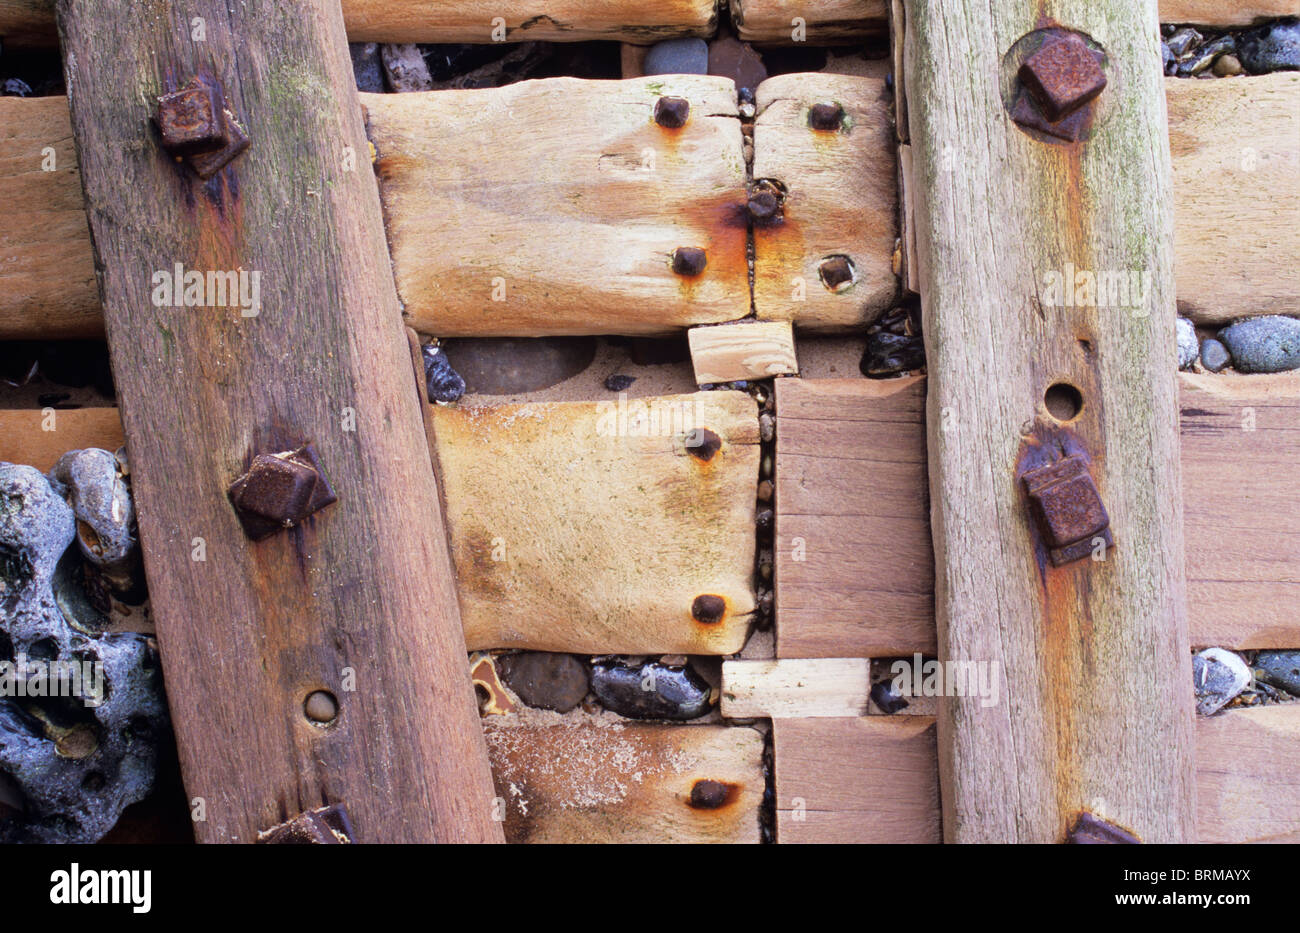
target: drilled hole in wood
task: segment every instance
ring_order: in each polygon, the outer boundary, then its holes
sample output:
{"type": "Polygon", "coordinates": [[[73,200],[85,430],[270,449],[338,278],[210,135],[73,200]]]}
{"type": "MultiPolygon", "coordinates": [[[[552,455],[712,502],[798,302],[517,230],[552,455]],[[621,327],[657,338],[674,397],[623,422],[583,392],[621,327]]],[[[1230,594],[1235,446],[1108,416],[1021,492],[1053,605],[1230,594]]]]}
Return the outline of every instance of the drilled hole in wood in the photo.
{"type": "Polygon", "coordinates": [[[1044,403],[1049,413],[1058,421],[1065,422],[1074,420],[1079,414],[1083,406],[1083,398],[1081,392],[1075,387],[1068,383],[1060,382],[1052,385],[1048,388],[1044,396],[1044,403]]]}

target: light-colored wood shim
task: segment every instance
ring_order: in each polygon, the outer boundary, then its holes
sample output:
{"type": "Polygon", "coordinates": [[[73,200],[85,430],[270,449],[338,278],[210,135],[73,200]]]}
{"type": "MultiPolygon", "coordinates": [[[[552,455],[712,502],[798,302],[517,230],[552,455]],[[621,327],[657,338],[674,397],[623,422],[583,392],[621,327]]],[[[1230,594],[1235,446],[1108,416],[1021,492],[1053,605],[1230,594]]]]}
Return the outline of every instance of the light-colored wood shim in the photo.
{"type": "Polygon", "coordinates": [[[11,462],[31,465],[44,472],[50,470],[61,456],[70,450],[94,447],[114,451],[123,446],[124,438],[119,411],[115,408],[85,408],[50,411],[24,409],[0,410],[0,462],[11,462]]]}
{"type": "Polygon", "coordinates": [[[815,46],[854,42],[870,35],[879,35],[887,29],[888,0],[741,0],[731,0],[732,17],[740,39],[767,44],[791,44],[806,43],[815,46]]]}
{"type": "Polygon", "coordinates": [[[873,320],[894,302],[899,287],[891,265],[897,232],[897,180],[890,100],[883,81],[852,76],[791,73],[766,80],[756,90],[759,113],[755,121],[753,179],[776,179],[786,187],[783,223],[754,226],[754,307],[759,320],[793,320],[802,331],[845,331],[873,320]],[[854,283],[836,293],[825,287],[819,275],[819,265],[826,256],[847,254],[856,268],[854,283]],[[846,113],[845,132],[817,131],[808,126],[809,107],[820,102],[840,103],[846,113]]]}
{"type": "Polygon", "coordinates": [[[721,77],[666,75],[618,82],[559,78],[524,82],[494,89],[361,96],[368,112],[397,283],[411,326],[437,336],[665,333],[682,326],[739,319],[749,313],[743,152],[734,83],[721,77]],[[663,95],[688,99],[692,114],[682,129],[664,129],[653,121],[654,102],[663,95]],[[672,271],[672,254],[678,246],[705,248],[708,266],[700,276],[684,277],[672,271]]]}
{"type": "Polygon", "coordinates": [[[1175,269],[1179,312],[1202,324],[1217,324],[1248,315],[1294,313],[1300,308],[1300,238],[1290,234],[1300,226],[1300,78],[1294,71],[1240,79],[1201,80],[1165,79],[1173,167],[1175,218],[1175,269]]]}
{"type": "MultiPolygon", "coordinates": [[[[938,764],[932,718],[900,715],[865,719],[774,720],[773,735],[779,842],[939,842],[938,764]]],[[[1300,842],[1300,703],[1229,711],[1196,721],[1195,783],[1197,792],[1197,841],[1203,843],[1300,842]]]]}
{"type": "Polygon", "coordinates": [[[764,739],[758,731],[746,727],[636,725],[601,722],[549,725],[511,725],[490,721],[484,723],[498,794],[498,809],[504,811],[506,839],[511,842],[554,843],[756,843],[760,841],[759,811],[765,787],[762,763],[764,739]],[[728,799],[717,809],[696,808],[690,804],[694,783],[706,780],[728,784],[728,799]]]}
{"type": "Polygon", "coordinates": [[[933,560],[928,515],[924,426],[925,382],[921,377],[881,381],[857,379],[777,380],[775,612],[778,658],[907,656],[917,649],[932,654],[936,649],[933,602],[933,560]]]}
{"type": "Polygon", "coordinates": [[[874,716],[837,719],[775,719],[773,725],[778,843],[936,843],[941,842],[935,720],[924,716],[874,716]]]}
{"type": "Polygon", "coordinates": [[[1280,842],[1300,843],[1300,703],[1228,711],[1197,721],[1197,745],[1198,840],[1204,843],[1280,842]]]}
{"type": "Polygon", "coordinates": [[[436,408],[434,424],[468,644],[472,649],[515,647],[582,653],[636,653],[731,654],[741,649],[755,607],[753,589],[755,490],[759,465],[757,410],[750,396],[740,392],[716,391],[658,399],[436,408]],[[700,623],[691,616],[692,601],[703,593],[722,596],[729,607],[720,622],[700,623]],[[686,451],[687,434],[698,427],[715,433],[723,444],[706,463],[686,451]]]}
{"type": "Polygon", "coordinates": [[[756,380],[799,373],[792,325],[788,322],[745,321],[736,324],[696,327],[687,332],[696,381],[701,385],[735,381],[756,380]]]}
{"type": "Polygon", "coordinates": [[[901,278],[903,286],[909,293],[917,294],[919,287],[919,270],[916,246],[914,208],[914,198],[912,192],[913,167],[912,146],[901,143],[898,148],[899,164],[899,173],[902,207],[900,215],[900,234],[903,257],[903,274],[901,278]]]}
{"type": "Polygon", "coordinates": [[[1300,372],[1265,376],[1223,376],[1182,373],[1181,380],[1182,455],[1187,569],[1192,645],[1244,648],[1291,648],[1300,646],[1300,513],[1296,464],[1300,457],[1300,372]]]}
{"type": "Polygon", "coordinates": [[[130,451],[132,488],[149,591],[187,796],[205,801],[206,819],[194,823],[199,842],[253,842],[261,831],[325,803],[345,804],[358,842],[500,842],[490,770],[468,670],[443,515],[384,234],[374,176],[350,170],[341,152],[365,152],[367,144],[339,6],[304,0],[201,0],[144,11],[116,0],[57,0],[71,113],[117,391],[130,451]],[[245,125],[253,147],[206,184],[160,149],[150,118],[154,98],[187,74],[210,74],[215,61],[227,97],[245,125]],[[295,448],[312,441],[339,500],[292,529],[249,541],[227,494],[255,455],[295,448]],[[209,293],[206,308],[156,300],[154,273],[175,268],[259,274],[261,303],[250,317],[209,293]],[[338,698],[338,716],[328,727],[308,721],[303,699],[322,689],[338,698]],[[206,22],[206,42],[192,42],[192,19],[206,22]]]}
{"type": "Polygon", "coordinates": [[[1250,25],[1255,22],[1279,17],[1300,15],[1300,2],[1296,0],[1236,0],[1226,3],[1222,0],[1158,0],[1159,15],[1161,23],[1190,23],[1200,25],[1226,27],[1250,25]]]}
{"type": "Polygon", "coordinates": [[[864,715],[868,707],[871,683],[871,661],[864,658],[828,658],[824,659],[742,660],[723,661],[721,711],[723,716],[730,718],[801,718],[856,717],[864,715]]]}
{"type": "Polygon", "coordinates": [[[1118,0],[1063,0],[1052,7],[1055,19],[1105,42],[1110,76],[1088,141],[1070,145],[1041,142],[1010,121],[1001,96],[1019,64],[1007,51],[1037,26],[1038,7],[1015,0],[991,0],[952,16],[949,0],[907,0],[905,66],[914,164],[915,217],[928,367],[928,448],[936,574],[935,608],[942,661],[999,661],[1008,678],[1001,703],[986,708],[978,697],[953,697],[940,706],[939,737],[945,839],[955,842],[1059,842],[1080,811],[1107,802],[1101,816],[1154,843],[1194,839],[1191,696],[1175,370],[1172,185],[1154,5],[1118,0]],[[1102,560],[1050,565],[1016,473],[1074,443],[1085,449],[1117,543],[1102,560]],[[1043,273],[1068,267],[1093,270],[1142,270],[1151,284],[1136,313],[1128,307],[1047,307],[1043,273]],[[1047,414],[1043,393],[1058,380],[1067,380],[1082,393],[1083,409],[1067,428],[1047,414]]]}
{"type": "MultiPolygon", "coordinates": [[[[890,0],[891,69],[894,76],[901,76],[903,72],[903,54],[905,46],[905,12],[902,0],[890,0]]],[[[906,86],[902,80],[893,80],[895,106],[894,117],[896,140],[901,143],[908,143],[908,129],[906,86]]]]}
{"type": "Polygon", "coordinates": [[[103,322],[66,97],[23,98],[5,97],[0,101],[0,339],[97,336],[103,334],[103,322]]]}
{"type": "MultiPolygon", "coordinates": [[[[630,4],[623,0],[502,0],[487,7],[479,0],[344,0],[342,6],[348,41],[400,43],[488,43],[495,42],[619,40],[647,44],[671,37],[712,35],[717,25],[717,0],[657,0],[653,3],[630,4]]],[[[0,36],[16,35],[31,42],[54,43],[57,39],[51,0],[0,0],[0,36]]]]}

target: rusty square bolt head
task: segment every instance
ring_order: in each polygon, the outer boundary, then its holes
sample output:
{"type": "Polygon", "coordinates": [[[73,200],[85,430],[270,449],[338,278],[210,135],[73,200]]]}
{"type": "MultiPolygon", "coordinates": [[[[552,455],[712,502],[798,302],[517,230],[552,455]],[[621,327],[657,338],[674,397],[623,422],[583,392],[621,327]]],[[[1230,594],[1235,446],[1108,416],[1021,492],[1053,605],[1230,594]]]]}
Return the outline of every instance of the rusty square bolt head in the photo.
{"type": "Polygon", "coordinates": [[[229,487],[228,494],[249,537],[256,540],[267,536],[280,528],[292,526],[337,500],[312,446],[308,444],[296,450],[273,454],[263,454],[255,456],[248,470],[229,487]]]}
{"type": "Polygon", "coordinates": [[[1095,816],[1087,811],[1082,811],[1068,833],[1066,841],[1071,844],[1141,844],[1141,840],[1129,831],[1110,822],[1095,816]]]}
{"type": "Polygon", "coordinates": [[[259,833],[256,840],[257,844],[352,844],[355,837],[345,808],[341,803],[303,812],[290,820],[259,833]]]}
{"type": "Polygon", "coordinates": [[[188,162],[198,175],[205,180],[215,175],[249,147],[250,140],[229,109],[223,109],[223,122],[225,133],[223,146],[215,151],[193,154],[188,158],[188,162]]]}
{"type": "Polygon", "coordinates": [[[841,254],[824,257],[818,267],[819,277],[826,288],[833,292],[841,291],[843,287],[852,284],[854,277],[854,267],[849,257],[841,254]]]}
{"type": "Polygon", "coordinates": [[[1088,469],[1087,461],[1082,456],[1071,456],[1023,474],[1023,479],[1037,520],[1049,547],[1054,564],[1060,565],[1088,554],[1092,549],[1092,539],[1101,536],[1108,546],[1112,543],[1109,528],[1109,517],[1088,469]]]}
{"type": "Polygon", "coordinates": [[[1038,102],[1048,120],[1058,122],[1096,98],[1105,87],[1107,82],[1098,53],[1088,47],[1078,35],[1067,35],[1045,44],[1025,61],[1019,71],[1020,80],[1038,102]]]}
{"type": "Polygon", "coordinates": [[[808,118],[808,125],[815,130],[824,131],[840,130],[844,117],[844,112],[841,105],[834,103],[817,103],[810,108],[808,118]]]}
{"type": "Polygon", "coordinates": [[[780,201],[776,194],[768,190],[760,190],[753,193],[749,196],[747,205],[750,215],[757,220],[769,220],[776,216],[780,207],[780,201]]]}
{"type": "Polygon", "coordinates": [[[674,250],[672,257],[672,269],[676,274],[684,276],[697,276],[703,273],[707,265],[707,253],[703,248],[695,247],[679,247],[674,250]]]}
{"type": "Polygon", "coordinates": [[[661,127],[672,129],[682,128],[688,120],[690,111],[690,104],[685,98],[668,96],[657,99],[654,109],[654,120],[661,127]]]}
{"type": "Polygon", "coordinates": [[[193,82],[179,90],[158,97],[157,124],[164,149],[176,157],[218,150],[227,144],[222,103],[216,90],[204,84],[193,82]]]}

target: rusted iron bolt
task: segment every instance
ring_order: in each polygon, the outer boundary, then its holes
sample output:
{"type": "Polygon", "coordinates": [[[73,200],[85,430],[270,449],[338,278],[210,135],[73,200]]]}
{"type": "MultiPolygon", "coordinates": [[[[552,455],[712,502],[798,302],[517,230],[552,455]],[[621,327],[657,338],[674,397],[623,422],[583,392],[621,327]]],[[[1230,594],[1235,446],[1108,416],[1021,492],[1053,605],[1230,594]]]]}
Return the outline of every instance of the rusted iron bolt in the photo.
{"type": "Polygon", "coordinates": [[[322,725],[331,723],[338,717],[338,705],[337,700],[333,694],[327,691],[317,690],[308,695],[304,702],[304,715],[311,722],[322,725]]]}
{"type": "Polygon", "coordinates": [[[722,445],[722,439],[712,430],[705,428],[696,428],[686,436],[685,445],[687,450],[690,455],[703,462],[711,461],[722,445]]]}
{"type": "Polygon", "coordinates": [[[837,293],[853,283],[855,273],[853,264],[849,257],[844,255],[832,255],[824,258],[819,264],[818,271],[820,280],[827,289],[837,293]]]}
{"type": "Polygon", "coordinates": [[[213,151],[222,148],[226,143],[222,101],[215,88],[193,81],[179,90],[165,94],[157,98],[158,107],[156,120],[163,148],[174,156],[184,156],[213,151]]]}
{"type": "Polygon", "coordinates": [[[730,788],[727,784],[718,781],[705,779],[696,781],[692,787],[690,795],[690,807],[697,809],[718,809],[726,803],[730,795],[730,788]]]}
{"type": "Polygon", "coordinates": [[[1052,122],[1058,122],[1098,97],[1107,83],[1098,53],[1093,50],[1077,35],[1070,34],[1048,41],[1023,63],[1019,71],[1020,80],[1041,107],[1046,118],[1052,122]]]}
{"type": "Polygon", "coordinates": [[[217,174],[250,146],[250,140],[238,123],[236,117],[228,108],[222,111],[226,136],[222,147],[214,151],[194,154],[187,160],[198,176],[205,180],[217,174]]]}
{"type": "Polygon", "coordinates": [[[748,211],[755,220],[769,220],[776,216],[780,207],[779,198],[772,192],[768,190],[761,190],[752,192],[748,200],[748,211]]]}
{"type": "Polygon", "coordinates": [[[295,450],[254,456],[247,472],[232,483],[228,490],[228,495],[249,537],[256,540],[266,537],[281,528],[292,526],[337,500],[312,445],[307,444],[295,450]]]}
{"type": "Polygon", "coordinates": [[[821,131],[835,131],[841,128],[844,117],[844,112],[841,105],[834,103],[817,103],[810,108],[808,116],[808,125],[813,129],[821,131]]]}
{"type": "Polygon", "coordinates": [[[703,273],[707,265],[707,254],[703,248],[695,247],[679,247],[674,250],[672,257],[672,268],[675,274],[686,276],[697,276],[703,273]]]}
{"type": "Polygon", "coordinates": [[[696,597],[693,601],[691,609],[692,618],[703,624],[716,624],[722,620],[726,612],[726,602],[723,597],[713,594],[703,594],[696,597]]]}
{"type": "Polygon", "coordinates": [[[690,105],[686,98],[666,96],[657,100],[654,109],[654,120],[659,126],[670,129],[677,129],[683,127],[689,119],[690,105]]]}
{"type": "Polygon", "coordinates": [[[1094,539],[1100,538],[1107,548],[1113,544],[1108,515],[1088,468],[1085,457],[1074,455],[1024,473],[1022,478],[1036,519],[1049,547],[1049,552],[1054,565],[1058,566],[1089,555],[1094,547],[1094,539]]]}
{"type": "Polygon", "coordinates": [[[1072,844],[1140,844],[1141,840],[1129,831],[1110,822],[1097,817],[1083,810],[1067,834],[1066,842],[1072,844]]]}
{"type": "Polygon", "coordinates": [[[257,844],[351,844],[356,839],[345,808],[341,803],[302,812],[286,822],[259,833],[256,840],[257,844]]]}

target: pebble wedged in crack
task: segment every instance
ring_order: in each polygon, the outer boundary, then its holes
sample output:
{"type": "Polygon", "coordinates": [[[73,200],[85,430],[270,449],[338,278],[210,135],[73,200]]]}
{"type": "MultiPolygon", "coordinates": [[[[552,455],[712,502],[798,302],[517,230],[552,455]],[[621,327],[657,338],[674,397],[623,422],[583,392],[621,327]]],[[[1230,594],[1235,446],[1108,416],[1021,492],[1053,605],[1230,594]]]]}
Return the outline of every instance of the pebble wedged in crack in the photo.
{"type": "Polygon", "coordinates": [[[708,683],[689,667],[673,667],[654,660],[635,665],[607,659],[592,664],[591,689],[604,707],[627,718],[640,719],[688,720],[704,715],[711,706],[711,691],[708,683]]]}
{"type": "Polygon", "coordinates": [[[682,38],[662,41],[649,48],[644,61],[643,70],[646,76],[673,74],[707,74],[709,64],[709,47],[702,38],[682,38]]]}
{"type": "Polygon", "coordinates": [[[1196,362],[1198,351],[1197,335],[1192,321],[1186,318],[1178,317],[1176,321],[1178,364],[1180,370],[1188,369],[1196,362]]]}
{"type": "Polygon", "coordinates": [[[545,652],[525,652],[520,654],[507,656],[501,659],[501,671],[507,685],[529,706],[557,711],[563,713],[576,708],[587,694],[589,681],[586,665],[569,654],[545,652]]]}
{"type": "Polygon", "coordinates": [[[1200,715],[1207,716],[1215,713],[1242,692],[1251,681],[1251,673],[1243,660],[1233,652],[1220,648],[1209,648],[1193,657],[1193,672],[1197,711],[1200,715]]]}
{"type": "Polygon", "coordinates": [[[1243,35],[1238,43],[1237,56],[1246,70],[1253,74],[1259,74],[1282,70],[1300,70],[1300,21],[1291,19],[1258,28],[1243,35]]]}
{"type": "Polygon", "coordinates": [[[1239,321],[1220,331],[1218,338],[1227,348],[1232,357],[1234,367],[1242,373],[1275,373],[1300,368],[1300,319],[1277,315],[1267,315],[1239,321]]]}
{"type": "Polygon", "coordinates": [[[431,402],[451,403],[460,399],[466,391],[466,382],[452,367],[445,352],[438,346],[427,344],[422,347],[423,364],[425,373],[427,391],[431,402]]]}
{"type": "Polygon", "coordinates": [[[115,455],[103,449],[89,448],[65,453],[46,476],[53,488],[70,503],[76,519],[76,534],[82,555],[100,570],[114,590],[125,591],[133,587],[133,572],[139,562],[132,500],[115,455]]]}
{"type": "Polygon", "coordinates": [[[0,697],[0,771],[20,799],[21,810],[0,816],[0,842],[95,842],[111,829],[126,806],[147,797],[154,783],[158,743],[167,735],[168,727],[156,650],[151,639],[134,633],[89,636],[72,628],[62,614],[51,589],[54,572],[75,538],[75,514],[43,475],[32,467],[0,463],[0,661],[5,662],[4,695],[0,697]],[[78,686],[70,668],[57,672],[47,666],[52,661],[102,668],[102,681],[93,674],[78,686]],[[22,677],[14,676],[13,661],[25,660],[28,666],[22,677]],[[28,695],[17,695],[20,680],[28,695]]]}
{"type": "Polygon", "coordinates": [[[1292,650],[1260,651],[1253,666],[1256,679],[1296,696],[1300,696],[1300,651],[1292,650]]]}

